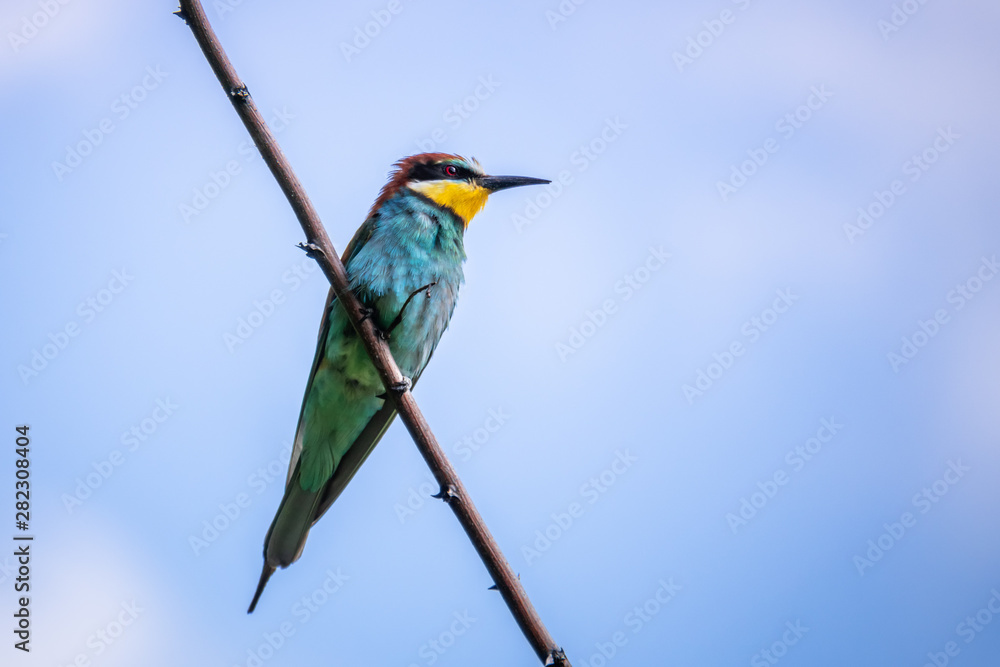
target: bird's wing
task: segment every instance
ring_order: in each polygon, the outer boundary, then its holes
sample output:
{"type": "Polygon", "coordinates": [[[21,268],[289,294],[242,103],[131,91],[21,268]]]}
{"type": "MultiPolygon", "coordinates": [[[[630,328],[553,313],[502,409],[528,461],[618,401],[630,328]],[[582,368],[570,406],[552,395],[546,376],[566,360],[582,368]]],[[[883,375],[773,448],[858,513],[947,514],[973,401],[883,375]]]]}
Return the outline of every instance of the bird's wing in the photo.
{"type": "Polygon", "coordinates": [[[330,312],[336,300],[335,292],[331,286],[323,311],[316,351],[310,373],[308,378],[297,425],[297,429],[286,479],[286,488],[290,484],[299,459],[301,455],[303,443],[303,436],[302,421],[308,395],[321,361],[324,358],[330,323],[330,312]]]}
{"type": "Polygon", "coordinates": [[[364,246],[374,233],[378,218],[377,213],[368,217],[358,229],[346,248],[342,256],[342,262],[346,267],[358,251],[364,246]]]}
{"type": "MultiPolygon", "coordinates": [[[[338,463],[329,481],[324,485],[310,525],[315,524],[336,500],[378,443],[396,416],[396,411],[391,401],[386,400],[383,406],[369,421],[338,463]]],[[[325,352],[330,322],[330,312],[336,301],[335,293],[331,287],[323,312],[316,353],[306,387],[308,392],[325,352]]],[[[370,216],[358,230],[343,253],[345,267],[372,236],[378,216],[370,216]]],[[[291,484],[301,455],[303,438],[301,423],[306,401],[304,397],[285,487],[291,484]]],[[[414,387],[427,363],[411,380],[414,387]]]]}
{"type": "Polygon", "coordinates": [[[337,465],[332,476],[324,486],[312,520],[312,526],[316,523],[339,496],[380,440],[396,416],[396,410],[391,401],[386,400],[383,406],[371,419],[358,437],[347,450],[337,465]]]}
{"type": "MultiPolygon", "coordinates": [[[[321,361],[325,354],[327,340],[330,323],[330,315],[336,300],[336,294],[331,287],[323,310],[316,351],[307,383],[297,426],[297,430],[286,479],[286,488],[291,482],[299,459],[301,455],[303,431],[301,427],[307,398],[321,361]]],[[[374,231],[377,216],[370,216],[359,228],[343,253],[342,260],[345,268],[354,256],[365,244],[371,237],[374,231]]],[[[369,432],[366,427],[365,433],[369,432]]]]}
{"type": "MultiPolygon", "coordinates": [[[[342,457],[330,479],[324,487],[312,521],[312,526],[317,522],[339,496],[388,429],[397,413],[392,402],[386,399],[382,408],[372,417],[358,437],[342,457]]],[[[417,373],[411,382],[411,387],[415,385],[427,364],[417,373]]]]}

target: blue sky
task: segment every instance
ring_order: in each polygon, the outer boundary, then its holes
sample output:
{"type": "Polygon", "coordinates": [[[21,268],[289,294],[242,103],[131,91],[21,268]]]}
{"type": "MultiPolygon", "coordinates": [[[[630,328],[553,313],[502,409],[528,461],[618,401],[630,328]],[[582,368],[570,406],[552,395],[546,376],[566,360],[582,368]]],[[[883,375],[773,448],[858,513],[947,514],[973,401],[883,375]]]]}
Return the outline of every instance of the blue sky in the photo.
{"type": "MultiPolygon", "coordinates": [[[[902,3],[685,2],[334,3],[218,0],[205,6],[216,31],[313,200],[337,248],[346,246],[397,158],[430,148],[477,157],[489,172],[551,178],[553,186],[497,193],[468,229],[466,277],[458,309],[415,396],[551,632],[576,665],[926,665],[988,666],[1000,655],[999,495],[1000,279],[996,176],[1000,8],[990,2],[902,3]]],[[[0,176],[0,265],[5,326],[0,329],[8,514],[13,515],[14,426],[31,425],[32,651],[19,665],[388,665],[537,664],[455,519],[438,500],[422,458],[396,423],[347,490],[313,531],[300,562],[274,575],[255,615],[244,614],[259,573],[263,536],[277,506],[327,284],[299,249],[300,228],[172,3],[9,1],[0,10],[0,112],[5,128],[0,176]]],[[[3,613],[14,613],[12,556],[0,568],[3,613]]]]}

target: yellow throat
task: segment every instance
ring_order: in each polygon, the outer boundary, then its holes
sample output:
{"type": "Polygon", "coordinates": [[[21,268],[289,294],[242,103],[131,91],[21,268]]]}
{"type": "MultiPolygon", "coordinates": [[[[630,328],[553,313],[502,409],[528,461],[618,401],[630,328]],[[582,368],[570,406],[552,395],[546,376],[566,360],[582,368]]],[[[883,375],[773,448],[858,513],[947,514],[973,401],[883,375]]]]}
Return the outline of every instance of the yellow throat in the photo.
{"type": "Polygon", "coordinates": [[[427,197],[440,206],[449,208],[461,217],[467,227],[472,219],[484,206],[488,198],[489,190],[467,181],[435,180],[437,181],[419,181],[408,185],[411,189],[427,197]]]}

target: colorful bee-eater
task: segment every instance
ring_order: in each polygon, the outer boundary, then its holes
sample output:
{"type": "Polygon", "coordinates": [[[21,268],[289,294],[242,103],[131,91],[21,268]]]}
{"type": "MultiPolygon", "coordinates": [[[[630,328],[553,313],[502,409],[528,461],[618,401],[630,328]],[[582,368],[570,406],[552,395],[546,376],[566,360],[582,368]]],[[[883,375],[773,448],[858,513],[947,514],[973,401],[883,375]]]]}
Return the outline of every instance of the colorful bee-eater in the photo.
{"type": "MultiPolygon", "coordinates": [[[[476,161],[441,153],[413,155],[398,162],[367,217],[344,252],[343,261],[353,290],[388,341],[390,349],[403,375],[416,384],[450,320],[463,279],[464,231],[494,191],[525,185],[549,183],[544,179],[510,176],[486,176],[476,161]]],[[[287,567],[301,556],[309,530],[330,507],[377,444],[396,414],[378,375],[345,312],[331,288],[323,314],[317,348],[305,392],[290,461],[284,496],[264,540],[264,569],[248,612],[253,611],[267,582],[277,567],[287,567]]]]}

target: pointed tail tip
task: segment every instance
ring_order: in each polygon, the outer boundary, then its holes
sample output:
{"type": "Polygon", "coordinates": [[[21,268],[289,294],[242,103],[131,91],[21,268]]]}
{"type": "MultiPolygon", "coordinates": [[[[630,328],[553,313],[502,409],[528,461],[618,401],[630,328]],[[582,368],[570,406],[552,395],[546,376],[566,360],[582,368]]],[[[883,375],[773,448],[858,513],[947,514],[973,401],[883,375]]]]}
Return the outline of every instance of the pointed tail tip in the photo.
{"type": "Polygon", "coordinates": [[[252,614],[270,577],[275,571],[275,567],[272,566],[265,561],[260,579],[256,590],[247,612],[248,614],[252,614]]]}

